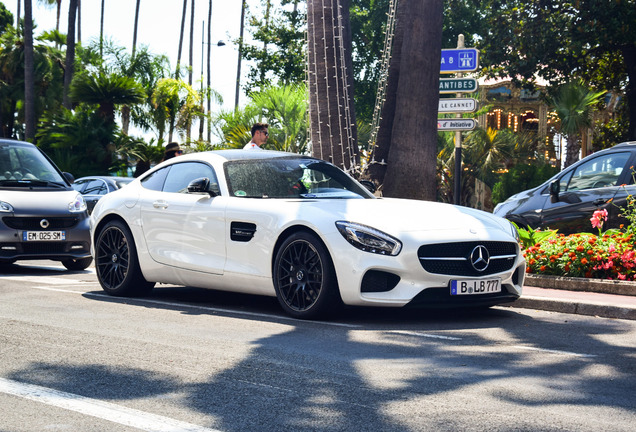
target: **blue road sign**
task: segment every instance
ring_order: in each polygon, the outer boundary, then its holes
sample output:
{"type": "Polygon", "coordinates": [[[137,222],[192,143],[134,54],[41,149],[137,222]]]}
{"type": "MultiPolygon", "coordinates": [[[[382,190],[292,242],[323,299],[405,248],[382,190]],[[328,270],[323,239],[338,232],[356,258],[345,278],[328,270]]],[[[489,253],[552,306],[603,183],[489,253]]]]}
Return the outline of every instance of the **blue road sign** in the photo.
{"type": "Polygon", "coordinates": [[[479,61],[479,51],[474,48],[465,48],[463,49],[442,49],[440,69],[441,73],[469,72],[477,70],[479,61]]]}

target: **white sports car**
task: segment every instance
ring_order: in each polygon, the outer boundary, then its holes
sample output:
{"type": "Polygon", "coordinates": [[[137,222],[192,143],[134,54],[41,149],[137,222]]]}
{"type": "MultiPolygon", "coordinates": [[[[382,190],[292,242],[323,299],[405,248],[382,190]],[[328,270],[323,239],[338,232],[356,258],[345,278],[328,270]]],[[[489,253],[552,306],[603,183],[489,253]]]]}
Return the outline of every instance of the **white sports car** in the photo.
{"type": "Polygon", "coordinates": [[[98,280],[107,293],[121,296],[144,295],[158,282],[271,296],[275,296],[287,314],[300,318],[315,318],[332,312],[341,304],[367,306],[489,306],[517,299],[521,293],[526,266],[517,241],[515,228],[504,219],[482,211],[439,203],[399,199],[377,198],[362,185],[330,163],[304,155],[266,151],[224,150],[183,155],[164,162],[123,188],[102,197],[92,213],[92,237],[98,280]]]}

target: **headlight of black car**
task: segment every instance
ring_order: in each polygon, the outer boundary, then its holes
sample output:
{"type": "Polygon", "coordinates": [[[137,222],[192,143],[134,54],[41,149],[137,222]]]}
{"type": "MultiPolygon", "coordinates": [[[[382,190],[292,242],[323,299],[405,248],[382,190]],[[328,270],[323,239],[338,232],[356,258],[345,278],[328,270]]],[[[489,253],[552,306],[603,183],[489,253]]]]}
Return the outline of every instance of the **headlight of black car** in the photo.
{"type": "Polygon", "coordinates": [[[377,254],[394,256],[398,255],[401,250],[402,246],[401,242],[397,239],[383,232],[367,226],[350,222],[342,221],[337,221],[336,226],[345,239],[352,245],[357,248],[364,251],[377,254]]]}

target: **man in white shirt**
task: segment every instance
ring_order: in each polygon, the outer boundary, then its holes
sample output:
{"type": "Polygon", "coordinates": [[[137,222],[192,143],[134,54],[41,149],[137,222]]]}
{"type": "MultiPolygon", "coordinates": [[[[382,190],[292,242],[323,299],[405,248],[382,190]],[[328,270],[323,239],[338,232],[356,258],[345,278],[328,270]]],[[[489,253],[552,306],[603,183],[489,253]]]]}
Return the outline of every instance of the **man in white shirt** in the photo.
{"type": "Polygon", "coordinates": [[[266,143],[269,135],[268,132],[268,123],[256,123],[252,126],[251,131],[252,139],[249,143],[245,145],[243,149],[247,149],[260,150],[261,148],[260,146],[266,143]]]}

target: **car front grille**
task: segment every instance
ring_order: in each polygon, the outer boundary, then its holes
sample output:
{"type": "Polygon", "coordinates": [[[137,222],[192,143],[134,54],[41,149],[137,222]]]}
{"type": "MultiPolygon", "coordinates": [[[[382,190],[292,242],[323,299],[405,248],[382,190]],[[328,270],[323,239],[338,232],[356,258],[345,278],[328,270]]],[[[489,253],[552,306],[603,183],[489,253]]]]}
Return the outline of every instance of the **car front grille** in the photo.
{"type": "Polygon", "coordinates": [[[13,229],[24,230],[45,230],[39,223],[44,219],[48,220],[49,226],[45,229],[48,230],[69,229],[77,225],[79,221],[79,217],[50,217],[52,218],[44,217],[4,217],[2,220],[6,226],[13,229]]]}
{"type": "Polygon", "coordinates": [[[474,241],[476,242],[463,242],[422,245],[418,250],[418,256],[423,269],[430,273],[458,276],[482,276],[504,272],[513,268],[517,255],[517,245],[512,242],[474,241]],[[482,271],[477,270],[471,263],[471,253],[479,246],[484,246],[488,252],[489,260],[488,266],[482,271]]]}

